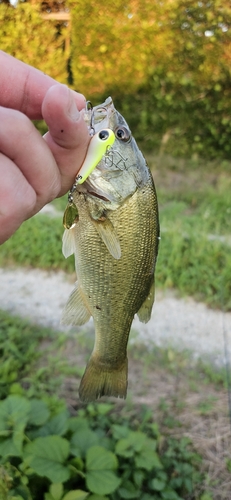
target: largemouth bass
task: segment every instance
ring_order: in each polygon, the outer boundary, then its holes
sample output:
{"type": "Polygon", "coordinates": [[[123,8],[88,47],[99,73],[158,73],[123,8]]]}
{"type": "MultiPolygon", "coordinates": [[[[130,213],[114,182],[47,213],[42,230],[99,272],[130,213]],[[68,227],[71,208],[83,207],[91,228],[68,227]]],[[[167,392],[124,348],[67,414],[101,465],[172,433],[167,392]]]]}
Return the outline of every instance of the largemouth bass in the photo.
{"type": "MultiPolygon", "coordinates": [[[[77,278],[75,289],[70,296],[63,313],[62,323],[81,326],[93,317],[95,328],[95,342],[93,351],[81,381],[79,392],[80,399],[85,402],[94,400],[104,395],[125,398],[127,391],[128,370],[127,353],[127,345],[132,321],[136,312],[141,322],[149,322],[154,300],[154,274],[159,242],[159,227],[157,198],[153,178],[144,158],[136,143],[124,118],[115,108],[110,97],[101,105],[93,108],[95,133],[107,127],[113,131],[116,138],[114,144],[106,153],[86,181],[72,189],[72,197],[71,210],[74,214],[74,220],[69,229],[65,229],[63,240],[63,251],[65,258],[74,253],[77,278]]],[[[86,121],[91,122],[86,112],[86,121]]]]}

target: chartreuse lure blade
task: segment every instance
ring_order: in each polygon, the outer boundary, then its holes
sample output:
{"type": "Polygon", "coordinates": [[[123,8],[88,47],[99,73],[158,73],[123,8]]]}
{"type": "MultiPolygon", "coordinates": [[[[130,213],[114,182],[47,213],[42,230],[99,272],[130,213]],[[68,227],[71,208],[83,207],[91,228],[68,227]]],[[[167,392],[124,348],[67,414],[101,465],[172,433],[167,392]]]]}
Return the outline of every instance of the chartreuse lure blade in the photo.
{"type": "Polygon", "coordinates": [[[76,177],[76,184],[82,184],[87,178],[98,164],[107,151],[113,144],[115,140],[115,136],[114,132],[110,129],[102,129],[92,137],[87,153],[85,160],[76,177]]]}

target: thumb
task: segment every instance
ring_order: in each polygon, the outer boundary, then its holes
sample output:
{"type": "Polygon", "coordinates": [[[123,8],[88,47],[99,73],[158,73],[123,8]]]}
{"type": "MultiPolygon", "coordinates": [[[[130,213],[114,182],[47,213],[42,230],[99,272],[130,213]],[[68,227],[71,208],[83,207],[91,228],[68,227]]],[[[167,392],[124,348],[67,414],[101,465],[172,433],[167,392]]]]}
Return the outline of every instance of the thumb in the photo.
{"type": "Polygon", "coordinates": [[[85,99],[82,95],[70,90],[66,85],[53,85],[47,92],[43,101],[42,108],[42,114],[44,119],[48,126],[49,130],[44,138],[52,152],[61,174],[61,189],[59,195],[60,196],[68,191],[73,183],[74,179],[82,164],[85,158],[90,138],[87,126],[84,121],[83,114],[79,110],[83,109],[85,105],[85,99]]]}

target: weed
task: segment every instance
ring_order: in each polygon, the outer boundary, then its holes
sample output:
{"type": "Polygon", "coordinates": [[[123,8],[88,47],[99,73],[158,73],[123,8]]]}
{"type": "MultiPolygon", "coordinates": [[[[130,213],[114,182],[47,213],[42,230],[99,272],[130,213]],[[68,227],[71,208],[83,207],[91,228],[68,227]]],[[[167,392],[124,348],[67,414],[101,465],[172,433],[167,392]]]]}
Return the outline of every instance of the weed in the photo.
{"type": "Polygon", "coordinates": [[[69,272],[74,271],[74,262],[72,258],[64,259],[62,252],[62,238],[63,230],[62,221],[54,217],[50,219],[48,216],[40,214],[32,219],[27,220],[12,237],[1,246],[0,253],[0,266],[16,263],[20,265],[37,267],[47,269],[63,269],[69,272]]]}
{"type": "MultiPolygon", "coordinates": [[[[75,411],[73,407],[71,416],[66,403],[57,397],[62,378],[57,370],[57,364],[62,375],[71,373],[64,362],[60,364],[57,351],[64,343],[63,334],[58,334],[56,342],[54,334],[47,329],[29,325],[26,321],[1,313],[0,318],[0,330],[2,337],[2,369],[5,374],[5,363],[8,367],[4,381],[0,411],[0,498],[20,500],[71,500],[85,498],[95,498],[118,500],[122,498],[171,499],[179,500],[199,498],[196,494],[197,489],[203,490],[203,474],[199,472],[202,460],[193,449],[189,439],[168,437],[170,433],[181,425],[174,410],[182,408],[182,402],[176,395],[170,400],[164,399],[160,401],[159,409],[162,415],[162,424],[165,431],[160,431],[157,422],[153,421],[152,410],[143,405],[134,407],[134,403],[127,403],[123,408],[112,403],[90,404],[75,411]],[[44,351],[38,348],[40,342],[45,340],[49,344],[49,338],[55,346],[44,351]],[[10,351],[11,353],[11,369],[6,362],[10,351]],[[17,377],[14,373],[17,359],[17,377]],[[41,365],[41,354],[44,359],[41,365]],[[14,347],[11,352],[11,343],[14,347]]],[[[166,354],[166,364],[171,359],[170,372],[176,372],[177,356],[172,350],[166,354]]],[[[187,365],[181,362],[181,370],[185,370],[187,365]]]]}
{"type": "Polygon", "coordinates": [[[6,498],[10,497],[38,500],[42,498],[48,500],[59,498],[66,499],[85,498],[90,493],[101,496],[103,500],[107,494],[113,500],[128,498],[167,499],[183,500],[187,495],[191,495],[203,478],[197,469],[202,459],[192,450],[190,442],[186,437],[179,440],[167,437],[161,451],[158,450],[158,444],[162,438],[157,425],[152,423],[149,416],[142,422],[140,416],[135,415],[137,424],[129,422],[124,415],[113,412],[113,405],[108,404],[90,405],[79,411],[78,416],[70,417],[66,408],[52,417],[48,405],[42,400],[36,398],[29,400],[23,396],[9,395],[0,405],[0,472],[2,479],[2,490],[6,498]]]}
{"type": "Polygon", "coordinates": [[[9,393],[14,394],[26,395],[30,398],[35,396],[55,393],[63,381],[63,377],[71,374],[75,376],[78,374],[78,369],[74,367],[70,367],[67,360],[63,360],[62,343],[60,348],[59,335],[55,334],[52,330],[33,325],[18,317],[12,317],[8,314],[0,310],[0,353],[1,357],[0,374],[0,399],[4,399],[9,393]],[[43,349],[39,347],[43,341],[46,341],[47,347],[43,349]]]}
{"type": "Polygon", "coordinates": [[[208,396],[207,398],[202,401],[198,404],[198,411],[199,411],[201,415],[205,415],[210,413],[214,406],[214,404],[217,400],[218,399],[213,396],[208,396]]]}

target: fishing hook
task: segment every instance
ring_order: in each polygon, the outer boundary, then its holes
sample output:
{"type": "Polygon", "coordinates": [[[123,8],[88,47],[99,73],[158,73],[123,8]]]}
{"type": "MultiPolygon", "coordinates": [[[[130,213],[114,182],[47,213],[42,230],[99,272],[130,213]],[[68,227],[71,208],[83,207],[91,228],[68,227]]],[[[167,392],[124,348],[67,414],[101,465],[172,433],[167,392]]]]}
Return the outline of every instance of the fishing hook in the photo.
{"type": "Polygon", "coordinates": [[[91,101],[88,100],[86,103],[86,109],[85,107],[86,113],[90,112],[90,120],[89,129],[89,133],[91,137],[95,134],[94,121],[94,109],[92,104],[91,101]]]}

